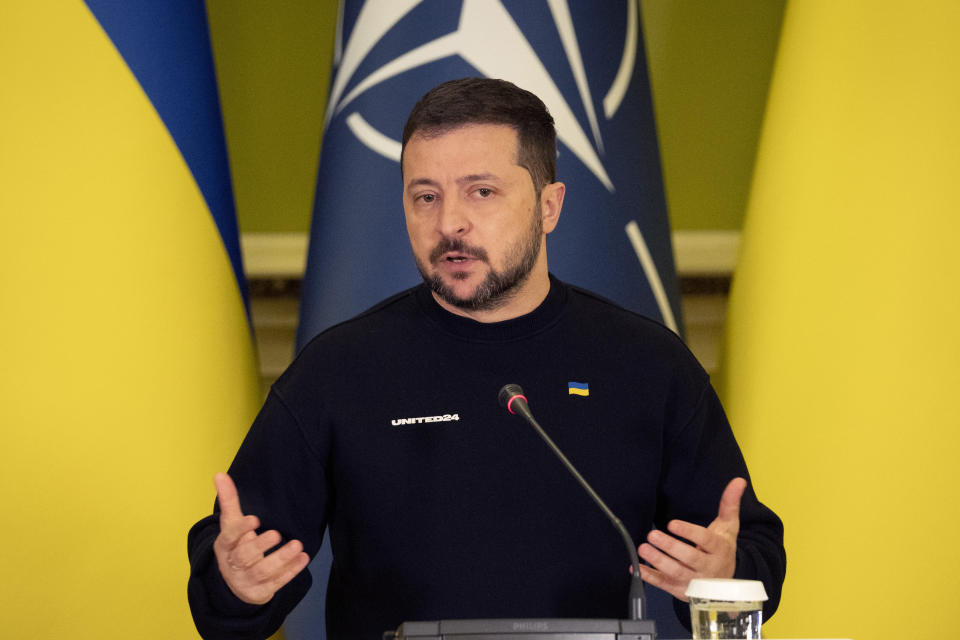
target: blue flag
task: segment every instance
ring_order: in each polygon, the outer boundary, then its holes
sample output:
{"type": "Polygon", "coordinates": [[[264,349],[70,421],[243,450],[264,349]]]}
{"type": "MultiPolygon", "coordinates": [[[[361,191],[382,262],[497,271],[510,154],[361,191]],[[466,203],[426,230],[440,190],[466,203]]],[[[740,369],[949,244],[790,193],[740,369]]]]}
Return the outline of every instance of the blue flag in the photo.
{"type": "MultiPolygon", "coordinates": [[[[541,97],[555,120],[558,136],[557,178],[568,186],[559,226],[547,239],[550,270],[560,279],[594,291],[627,308],[648,315],[680,333],[679,302],[638,3],[634,0],[598,3],[590,0],[345,0],[339,20],[333,73],[330,87],[298,336],[299,347],[325,328],[365,310],[387,296],[421,282],[406,238],[400,169],[401,131],[411,108],[426,91],[447,80],[475,76],[505,79],[541,97]]],[[[313,592],[288,621],[286,631],[291,640],[319,632],[316,623],[304,623],[304,607],[322,607],[322,596],[313,592]]],[[[312,564],[316,588],[325,586],[330,561],[324,550],[312,564]]]]}
{"type": "Polygon", "coordinates": [[[247,289],[240,251],[239,235],[210,38],[204,5],[188,0],[172,0],[164,3],[138,2],[117,3],[104,0],[84,0],[139,83],[176,144],[195,180],[221,237],[240,291],[246,305],[247,289]]]}

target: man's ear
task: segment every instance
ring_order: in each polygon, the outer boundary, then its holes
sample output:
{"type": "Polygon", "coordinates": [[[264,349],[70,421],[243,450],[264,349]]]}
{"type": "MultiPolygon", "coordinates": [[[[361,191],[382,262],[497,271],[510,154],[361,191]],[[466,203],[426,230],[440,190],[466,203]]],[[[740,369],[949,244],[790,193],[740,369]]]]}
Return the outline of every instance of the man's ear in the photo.
{"type": "Polygon", "coordinates": [[[542,190],[540,195],[541,213],[544,233],[548,233],[552,232],[558,223],[561,211],[565,193],[565,183],[555,182],[546,185],[542,190]]]}

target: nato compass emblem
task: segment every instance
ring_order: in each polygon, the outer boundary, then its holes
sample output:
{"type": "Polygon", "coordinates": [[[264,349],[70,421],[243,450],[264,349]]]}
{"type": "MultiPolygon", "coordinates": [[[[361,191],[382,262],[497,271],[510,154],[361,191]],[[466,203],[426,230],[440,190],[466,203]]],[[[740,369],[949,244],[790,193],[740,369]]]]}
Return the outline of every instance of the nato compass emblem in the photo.
{"type": "Polygon", "coordinates": [[[558,178],[568,185],[561,223],[548,240],[550,270],[560,278],[596,292],[621,305],[652,317],[678,332],[676,286],[658,150],[637,0],[598,3],[587,0],[373,0],[346,2],[341,5],[335,48],[335,69],[329,92],[304,301],[308,325],[300,340],[419,280],[405,242],[399,172],[400,132],[412,106],[428,89],[450,79],[477,75],[505,79],[540,96],[555,119],[559,141],[558,178]],[[368,273],[370,284],[358,288],[358,277],[368,273]]]}

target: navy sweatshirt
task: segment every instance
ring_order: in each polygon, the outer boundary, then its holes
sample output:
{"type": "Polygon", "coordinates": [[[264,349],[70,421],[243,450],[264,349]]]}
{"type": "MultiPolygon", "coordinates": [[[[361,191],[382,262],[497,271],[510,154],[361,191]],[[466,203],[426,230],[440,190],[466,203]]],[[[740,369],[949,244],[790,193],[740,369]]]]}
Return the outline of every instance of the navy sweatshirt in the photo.
{"type": "MultiPolygon", "coordinates": [[[[748,477],[744,461],[708,377],[677,336],[650,320],[553,278],[547,299],[531,314],[499,323],[480,323],[446,312],[423,285],[394,296],[361,315],[325,331],[308,344],[274,386],[230,468],[245,513],[257,515],[265,528],[302,541],[312,558],[329,527],[334,560],[328,588],[327,627],[329,640],[377,638],[406,620],[501,617],[626,617],[629,579],[627,552],[616,530],[530,427],[498,406],[497,393],[505,383],[521,384],[538,421],[640,543],[651,529],[676,518],[706,525],[716,517],[721,492],[734,476],[748,477]],[[587,386],[586,395],[569,391],[572,382],[587,386]]],[[[216,511],[192,527],[188,542],[191,567],[188,594],[197,628],[205,638],[265,638],[275,630],[311,585],[307,569],[263,606],[248,605],[235,598],[220,577],[211,547],[219,528],[216,511]]],[[[764,617],[776,610],[785,570],[782,526],[777,516],[758,501],[750,485],[742,502],[736,577],[762,580],[770,597],[764,617]]]]}

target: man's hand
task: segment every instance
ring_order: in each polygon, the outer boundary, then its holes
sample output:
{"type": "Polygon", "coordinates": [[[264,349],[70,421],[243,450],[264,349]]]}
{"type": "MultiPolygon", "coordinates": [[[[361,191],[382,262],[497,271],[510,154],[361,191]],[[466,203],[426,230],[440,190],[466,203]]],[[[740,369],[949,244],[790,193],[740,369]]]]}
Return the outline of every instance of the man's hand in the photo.
{"type": "Polygon", "coordinates": [[[721,498],[717,517],[706,528],[680,520],[669,521],[667,528],[672,536],[658,530],[651,531],[645,542],[638,549],[639,556],[652,566],[640,566],[642,579],[681,600],[686,601],[685,591],[692,578],[732,578],[735,570],[740,501],[747,485],[743,478],[735,478],[726,487],[721,498]],[[694,546],[677,538],[689,541],[694,546]]]}
{"type": "Polygon", "coordinates": [[[292,540],[268,555],[263,554],[281,542],[280,533],[272,530],[257,535],[256,530],[261,524],[256,516],[243,514],[235,485],[229,475],[219,472],[214,478],[220,509],[220,532],[213,545],[220,572],[224,580],[234,594],[243,601],[252,604],[263,604],[269,601],[276,592],[307,566],[309,559],[300,541],[292,540]]]}

